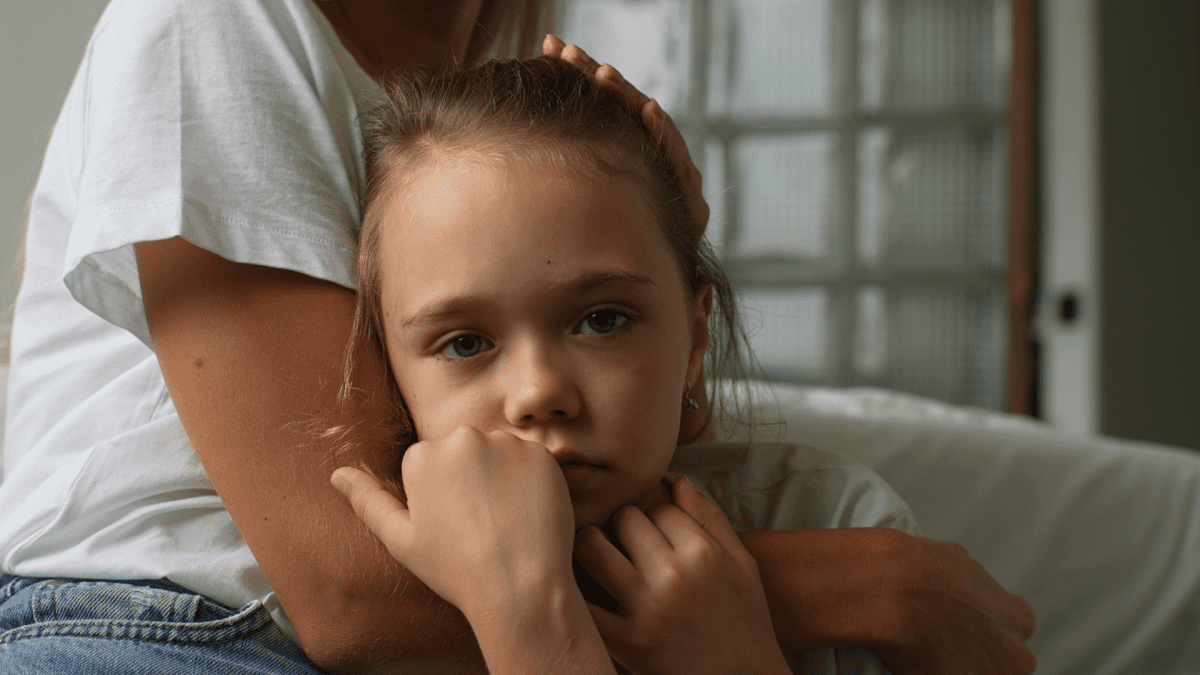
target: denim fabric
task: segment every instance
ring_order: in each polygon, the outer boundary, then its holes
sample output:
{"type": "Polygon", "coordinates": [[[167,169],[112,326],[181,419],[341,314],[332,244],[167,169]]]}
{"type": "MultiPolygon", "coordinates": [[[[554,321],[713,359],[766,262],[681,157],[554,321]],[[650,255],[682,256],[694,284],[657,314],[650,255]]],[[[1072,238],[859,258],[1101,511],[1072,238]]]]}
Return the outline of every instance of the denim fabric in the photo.
{"type": "Polygon", "coordinates": [[[128,582],[34,578],[0,575],[0,675],[81,675],[105,673],[172,675],[218,674],[258,674],[317,675],[321,673],[273,622],[267,610],[257,601],[235,611],[163,579],[128,582]]]}

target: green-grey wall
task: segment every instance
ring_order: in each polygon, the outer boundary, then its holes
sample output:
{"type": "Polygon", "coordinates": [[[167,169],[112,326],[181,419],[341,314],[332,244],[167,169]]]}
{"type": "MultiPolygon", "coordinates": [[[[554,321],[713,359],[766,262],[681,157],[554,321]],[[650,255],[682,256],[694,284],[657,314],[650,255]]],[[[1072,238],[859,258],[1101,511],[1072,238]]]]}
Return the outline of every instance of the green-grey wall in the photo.
{"type": "Polygon", "coordinates": [[[1151,440],[1200,449],[1200,3],[1195,0],[1102,0],[1099,4],[1100,33],[1101,281],[1101,432],[1118,436],[1151,440]]]}

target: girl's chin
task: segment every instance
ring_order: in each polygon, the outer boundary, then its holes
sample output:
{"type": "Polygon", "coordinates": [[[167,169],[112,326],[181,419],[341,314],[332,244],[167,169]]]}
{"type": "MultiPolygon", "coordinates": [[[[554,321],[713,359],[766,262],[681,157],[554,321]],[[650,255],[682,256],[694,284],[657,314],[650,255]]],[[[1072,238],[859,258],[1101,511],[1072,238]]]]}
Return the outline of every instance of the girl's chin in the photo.
{"type": "MultiPolygon", "coordinates": [[[[624,503],[598,511],[593,508],[589,509],[587,504],[574,503],[576,518],[576,529],[589,525],[595,525],[606,531],[611,531],[611,522],[612,516],[624,503]]],[[[630,502],[644,512],[658,504],[673,504],[670,494],[669,487],[663,479],[654,483],[649,490],[640,499],[630,502]]]]}

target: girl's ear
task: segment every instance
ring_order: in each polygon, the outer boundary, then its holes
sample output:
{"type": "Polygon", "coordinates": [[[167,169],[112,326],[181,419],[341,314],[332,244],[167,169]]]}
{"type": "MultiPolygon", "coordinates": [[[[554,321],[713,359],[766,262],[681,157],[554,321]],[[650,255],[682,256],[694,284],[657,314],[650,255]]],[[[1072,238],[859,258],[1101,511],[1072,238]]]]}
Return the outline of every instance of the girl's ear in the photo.
{"type": "Polygon", "coordinates": [[[700,377],[704,354],[708,347],[710,338],[709,327],[709,317],[712,310],[713,294],[711,285],[704,285],[695,293],[695,303],[693,309],[693,336],[691,350],[689,355],[687,373],[687,382],[693,383],[698,381],[700,377]]]}

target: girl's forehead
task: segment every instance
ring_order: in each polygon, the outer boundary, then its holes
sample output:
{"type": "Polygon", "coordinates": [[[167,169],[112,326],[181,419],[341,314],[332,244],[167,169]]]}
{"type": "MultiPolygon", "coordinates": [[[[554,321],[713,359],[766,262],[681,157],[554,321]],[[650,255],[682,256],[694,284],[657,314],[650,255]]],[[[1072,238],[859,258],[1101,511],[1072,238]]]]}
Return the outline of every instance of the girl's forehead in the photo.
{"type": "Polygon", "coordinates": [[[432,288],[452,282],[459,286],[536,278],[548,281],[568,272],[555,264],[621,269],[663,279],[682,279],[662,230],[634,181],[611,174],[573,171],[522,162],[477,161],[470,157],[431,163],[414,171],[384,215],[381,258],[385,270],[392,270],[391,284],[400,284],[399,273],[409,288],[432,288]]]}
{"type": "MultiPolygon", "coordinates": [[[[563,218],[585,219],[596,235],[632,228],[662,238],[658,215],[652,207],[644,186],[631,177],[604,170],[590,161],[576,164],[537,161],[536,157],[503,157],[490,153],[458,153],[434,157],[418,166],[412,167],[400,188],[391,193],[392,204],[386,205],[388,229],[405,236],[438,231],[442,228],[477,229],[485,222],[493,223],[497,231],[510,230],[519,225],[528,234],[565,234],[560,225],[563,218]]],[[[584,228],[568,230],[577,234],[589,231],[584,228]]]]}

